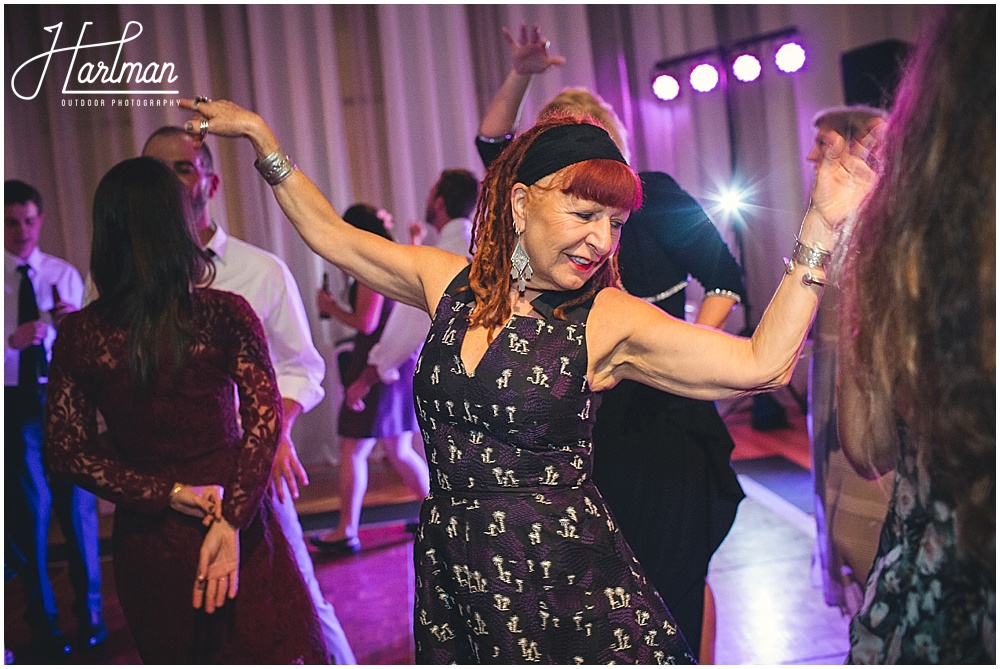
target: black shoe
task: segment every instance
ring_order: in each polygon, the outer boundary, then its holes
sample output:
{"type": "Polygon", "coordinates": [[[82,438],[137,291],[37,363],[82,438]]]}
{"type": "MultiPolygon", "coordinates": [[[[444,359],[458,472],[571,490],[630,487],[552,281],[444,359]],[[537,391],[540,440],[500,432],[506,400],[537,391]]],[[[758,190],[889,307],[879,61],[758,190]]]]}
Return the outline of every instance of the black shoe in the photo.
{"type": "Polygon", "coordinates": [[[311,544],[319,549],[324,553],[332,555],[355,555],[359,553],[361,549],[361,543],[359,537],[349,537],[341,540],[331,541],[325,540],[319,537],[314,536],[309,539],[311,544]]]}
{"type": "Polygon", "coordinates": [[[40,655],[44,660],[55,663],[66,659],[66,657],[72,653],[72,646],[67,638],[58,627],[53,624],[45,629],[35,633],[34,638],[34,645],[40,655]]]}
{"type": "Polygon", "coordinates": [[[94,648],[104,643],[108,637],[108,631],[100,614],[91,615],[91,620],[88,622],[81,622],[78,633],[80,645],[94,648]]]}

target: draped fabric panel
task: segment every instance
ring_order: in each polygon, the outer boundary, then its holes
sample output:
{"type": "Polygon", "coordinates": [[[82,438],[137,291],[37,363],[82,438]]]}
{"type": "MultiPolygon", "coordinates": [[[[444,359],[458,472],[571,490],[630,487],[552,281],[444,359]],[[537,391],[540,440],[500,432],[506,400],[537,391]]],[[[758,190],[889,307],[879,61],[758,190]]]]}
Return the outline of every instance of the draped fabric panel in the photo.
{"type": "MultiPolygon", "coordinates": [[[[163,124],[182,124],[190,115],[174,106],[111,106],[112,99],[165,101],[167,96],[64,95],[72,51],[53,52],[43,78],[43,57],[20,69],[15,95],[11,78],[20,65],[52,48],[56,33],[44,30],[61,22],[56,48],[120,40],[129,22],[140,23],[143,32],[121,48],[127,62],[173,63],[181,97],[229,98],[262,114],[298,164],[341,211],[354,202],[367,201],[392,211],[405,237],[405,222],[422,217],[428,190],[442,169],[461,166],[483,175],[472,141],[481,115],[511,65],[499,29],[537,22],[566,64],[535,79],[528,93],[520,127],[528,127],[543,104],[566,85],[595,89],[614,105],[628,126],[635,167],[668,171],[710,210],[727,239],[734,240],[733,225],[742,225],[753,322],[758,320],[781,275],[781,255],[789,250],[808,195],[812,171],[803,159],[814,136],[810,121],[818,109],[843,103],[839,57],[842,52],[888,38],[914,40],[926,6],[872,5],[555,5],[160,5],[4,6],[5,66],[4,146],[5,178],[20,178],[38,187],[46,201],[42,249],[69,259],[86,274],[89,261],[91,200],[99,179],[115,163],[138,154],[150,133],[163,124]],[[731,110],[720,92],[696,97],[687,91],[673,104],[656,101],[649,87],[653,63],[788,26],[797,26],[809,55],[806,68],[794,77],[775,73],[766,61],[761,82],[733,87],[731,110]],[[716,210],[714,198],[735,169],[754,188],[753,207],[740,224],[716,210]]],[[[327,356],[347,329],[317,318],[314,295],[325,270],[339,289],[345,279],[310,252],[284,218],[266,186],[252,168],[253,154],[247,143],[212,139],[210,144],[223,185],[213,202],[213,216],[231,232],[286,259],[300,287],[318,348],[327,356]]],[[[295,439],[304,463],[315,464],[337,460],[336,412],[341,390],[328,378],[328,400],[297,422],[295,439]]],[[[114,49],[80,48],[76,63],[114,60],[114,49]]]]}

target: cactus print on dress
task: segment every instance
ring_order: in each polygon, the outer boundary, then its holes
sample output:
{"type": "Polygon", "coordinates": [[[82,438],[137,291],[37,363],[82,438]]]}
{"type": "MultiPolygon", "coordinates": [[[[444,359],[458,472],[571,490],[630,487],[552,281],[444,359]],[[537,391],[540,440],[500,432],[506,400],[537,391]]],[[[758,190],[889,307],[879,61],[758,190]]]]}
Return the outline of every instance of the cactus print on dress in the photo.
{"type": "Polygon", "coordinates": [[[431,493],[424,502],[414,552],[417,577],[414,630],[418,664],[525,663],[590,664],[601,663],[693,663],[693,657],[676,624],[643,573],[591,479],[591,435],[599,399],[586,382],[585,308],[560,321],[538,300],[532,305],[547,318],[515,316],[498,332],[475,370],[466,370],[459,355],[473,304],[466,270],[457,277],[441,300],[414,375],[415,404],[430,465],[431,493]]]}

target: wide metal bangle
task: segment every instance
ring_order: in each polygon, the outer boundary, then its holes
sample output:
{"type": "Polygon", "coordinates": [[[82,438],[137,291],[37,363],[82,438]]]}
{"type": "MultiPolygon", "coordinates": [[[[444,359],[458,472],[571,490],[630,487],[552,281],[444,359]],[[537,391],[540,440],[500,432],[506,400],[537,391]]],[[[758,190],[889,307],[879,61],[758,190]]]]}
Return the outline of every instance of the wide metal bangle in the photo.
{"type": "MultiPolygon", "coordinates": [[[[822,267],[814,267],[807,270],[801,279],[804,286],[812,286],[825,287],[826,283],[825,279],[821,279],[813,275],[812,269],[826,269],[822,267]]],[[[783,258],[785,266],[785,273],[790,275],[794,273],[796,264],[794,260],[787,258],[783,258]]]]}
{"type": "Polygon", "coordinates": [[[276,186],[283,182],[297,167],[288,155],[283,153],[280,148],[262,160],[255,160],[254,165],[258,171],[269,185],[276,186]]]}
{"type": "Polygon", "coordinates": [[[821,248],[814,248],[805,245],[796,237],[791,259],[795,263],[800,264],[813,269],[821,269],[826,270],[831,258],[832,253],[821,248]]]}

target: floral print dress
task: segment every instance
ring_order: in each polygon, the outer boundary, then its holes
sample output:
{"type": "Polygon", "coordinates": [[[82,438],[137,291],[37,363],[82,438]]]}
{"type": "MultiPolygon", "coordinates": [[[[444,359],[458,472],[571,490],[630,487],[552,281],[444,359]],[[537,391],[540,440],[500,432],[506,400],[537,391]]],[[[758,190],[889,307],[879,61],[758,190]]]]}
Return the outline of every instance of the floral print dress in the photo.
{"type": "Polygon", "coordinates": [[[956,538],[956,515],[953,502],[946,496],[924,464],[919,462],[916,449],[907,445],[905,435],[901,435],[902,455],[896,473],[893,498],[882,532],[877,556],[868,580],[863,605],[850,624],[851,650],[847,663],[866,664],[996,664],[995,620],[995,568],[988,569],[959,554],[956,538]]]}

